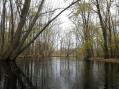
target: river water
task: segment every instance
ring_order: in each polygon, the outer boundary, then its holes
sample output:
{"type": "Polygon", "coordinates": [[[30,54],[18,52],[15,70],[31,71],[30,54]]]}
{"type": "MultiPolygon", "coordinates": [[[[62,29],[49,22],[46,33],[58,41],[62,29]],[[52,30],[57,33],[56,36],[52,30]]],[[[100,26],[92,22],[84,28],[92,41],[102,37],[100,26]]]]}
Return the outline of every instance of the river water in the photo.
{"type": "MultiPolygon", "coordinates": [[[[110,63],[98,62],[94,62],[74,60],[73,58],[63,60],[65,59],[63,58],[52,58],[52,60],[50,59],[46,59],[42,61],[40,60],[34,60],[30,59],[22,60],[22,59],[17,61],[17,65],[23,73],[25,75],[30,79],[28,81],[32,82],[36,89],[119,89],[119,64],[110,63]]],[[[6,76],[2,67],[3,65],[0,64],[0,89],[13,89],[11,88],[4,88],[7,86],[13,83],[9,83],[9,84],[5,82],[7,80],[8,83],[9,79],[3,78],[6,76]]],[[[19,83],[17,83],[16,84],[16,89],[23,89],[23,87],[20,87],[19,83]]],[[[22,74],[18,72],[18,74],[16,75],[22,74]]],[[[28,89],[33,89],[31,88],[25,88],[28,89]]],[[[16,83],[19,79],[15,78],[17,79],[16,83]]],[[[21,79],[23,79],[22,77],[21,79]]],[[[14,79],[13,81],[15,81],[14,79]]],[[[27,85],[28,87],[28,84],[27,85]]]]}

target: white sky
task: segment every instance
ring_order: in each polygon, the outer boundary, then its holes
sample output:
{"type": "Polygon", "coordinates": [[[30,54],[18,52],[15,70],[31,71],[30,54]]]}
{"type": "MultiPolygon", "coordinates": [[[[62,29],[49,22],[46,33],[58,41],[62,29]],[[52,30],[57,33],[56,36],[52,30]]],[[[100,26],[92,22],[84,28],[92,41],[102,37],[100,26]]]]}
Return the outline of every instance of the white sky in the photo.
{"type": "MultiPolygon", "coordinates": [[[[70,30],[72,26],[73,25],[71,21],[69,20],[67,15],[70,13],[70,9],[69,9],[65,11],[58,17],[58,20],[63,24],[60,24],[60,28],[62,29],[59,29],[63,31],[61,32],[66,32],[70,30]]],[[[65,0],[51,0],[53,1],[53,5],[58,5],[56,4],[59,3],[58,6],[56,6],[54,7],[60,8],[64,8],[68,6],[73,0],[67,0],[65,3],[65,0]]],[[[56,14],[59,12],[61,11],[57,11],[56,14]]]]}

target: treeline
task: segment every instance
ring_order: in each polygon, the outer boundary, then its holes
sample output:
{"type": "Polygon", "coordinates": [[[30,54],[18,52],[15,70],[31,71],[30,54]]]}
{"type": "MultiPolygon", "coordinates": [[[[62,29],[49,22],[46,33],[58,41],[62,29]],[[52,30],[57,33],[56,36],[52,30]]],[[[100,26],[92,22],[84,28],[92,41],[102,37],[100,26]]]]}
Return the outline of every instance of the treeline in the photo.
{"type": "MultiPolygon", "coordinates": [[[[0,3],[0,60],[16,60],[17,57],[22,53],[29,47],[30,50],[32,46],[33,47],[36,46],[36,43],[38,40],[38,44],[40,41],[42,45],[43,44],[45,43],[44,39],[43,41],[39,40],[39,42],[38,39],[40,39],[39,37],[42,33],[43,32],[48,29],[49,25],[61,14],[66,10],[72,6],[72,5],[76,4],[79,0],[76,1],[71,3],[71,4],[66,7],[62,9],[56,14],[54,14],[58,9],[53,7],[55,7],[58,5],[50,5],[52,4],[51,2],[53,1],[49,0],[1,0],[0,3]]],[[[57,4],[59,4],[58,1],[57,4]]],[[[47,44],[48,43],[44,44],[47,45],[47,44]]],[[[48,44],[49,46],[49,43],[48,44]]]]}
{"type": "Polygon", "coordinates": [[[72,8],[72,12],[69,17],[69,18],[75,26],[73,30],[76,37],[76,46],[77,56],[82,56],[86,58],[92,57],[96,57],[113,58],[118,58],[119,56],[119,20],[119,1],[117,0],[82,0],[76,4],[75,7],[72,8]]]}
{"type": "MultiPolygon", "coordinates": [[[[0,3],[0,55],[0,59],[3,60],[16,60],[16,59],[19,55],[22,56],[26,56],[24,55],[31,56],[31,55],[38,56],[55,56],[57,52],[60,55],[70,56],[72,55],[78,57],[88,58],[93,57],[116,58],[119,57],[119,5],[119,1],[117,0],[78,0],[73,2],[68,6],[65,8],[59,8],[58,9],[57,5],[51,6],[51,2],[48,0],[1,0],[0,3]],[[71,12],[68,16],[73,25],[70,29],[73,28],[73,29],[69,31],[69,32],[62,36],[60,34],[60,29],[57,25],[61,24],[57,22],[56,23],[52,21],[56,21],[57,17],[61,14],[66,10],[68,9],[69,7],[71,12]]],[[[58,1],[57,4],[59,4],[58,1]]]]}

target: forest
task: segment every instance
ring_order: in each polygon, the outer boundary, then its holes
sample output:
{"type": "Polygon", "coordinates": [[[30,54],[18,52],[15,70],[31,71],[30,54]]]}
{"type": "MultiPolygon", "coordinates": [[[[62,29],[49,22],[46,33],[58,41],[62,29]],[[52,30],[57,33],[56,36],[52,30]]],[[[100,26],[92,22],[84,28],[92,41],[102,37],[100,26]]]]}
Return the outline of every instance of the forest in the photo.
{"type": "Polygon", "coordinates": [[[119,0],[0,0],[0,89],[119,89],[119,28],[119,0]]]}
{"type": "Polygon", "coordinates": [[[28,57],[35,56],[39,57],[50,56],[74,56],[80,58],[88,58],[95,57],[108,59],[109,58],[118,58],[119,56],[119,45],[118,47],[119,39],[118,27],[119,25],[119,9],[118,0],[78,0],[74,2],[70,3],[70,5],[66,7],[62,8],[55,6],[57,5],[50,6],[51,2],[44,0],[39,1],[33,0],[15,0],[17,1],[11,0],[1,0],[0,3],[1,10],[0,11],[0,59],[3,60],[15,60],[19,56],[23,57],[24,56],[28,57]],[[69,12],[69,15],[68,13],[67,18],[73,23],[68,25],[73,25],[68,28],[70,30],[65,33],[66,34],[60,35],[64,32],[59,31],[60,27],[58,25],[62,24],[63,23],[58,20],[58,16],[67,10],[68,8],[69,12]]]}

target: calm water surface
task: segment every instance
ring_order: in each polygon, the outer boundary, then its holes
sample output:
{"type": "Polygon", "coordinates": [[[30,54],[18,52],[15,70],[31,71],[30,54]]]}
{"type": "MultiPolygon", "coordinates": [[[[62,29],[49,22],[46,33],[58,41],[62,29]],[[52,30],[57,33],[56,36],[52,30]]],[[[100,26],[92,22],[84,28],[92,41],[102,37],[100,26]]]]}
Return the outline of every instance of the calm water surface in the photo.
{"type": "MultiPolygon", "coordinates": [[[[8,67],[2,67],[5,66],[4,64],[0,62],[0,89],[25,89],[23,88],[30,89],[119,89],[119,64],[110,63],[96,62],[90,62],[71,60],[64,60],[61,58],[51,58],[54,60],[46,60],[42,61],[38,60],[21,60],[17,61],[17,67],[22,71],[16,72],[15,66],[11,65],[8,68],[10,67],[11,67],[11,70],[15,70],[13,72],[15,71],[15,74],[14,73],[11,73],[11,75],[15,76],[16,73],[18,75],[15,79],[11,79],[16,83],[9,83],[11,77],[5,77],[10,75],[5,71],[7,68],[8,67]],[[28,86],[32,85],[33,83],[34,88],[31,88],[28,86]],[[13,86],[10,85],[14,84],[13,85],[13,86]],[[26,85],[27,87],[27,88],[25,87],[26,85]],[[13,88],[10,88],[11,87],[13,88]]],[[[8,70],[9,72],[9,69],[8,70]]]]}

